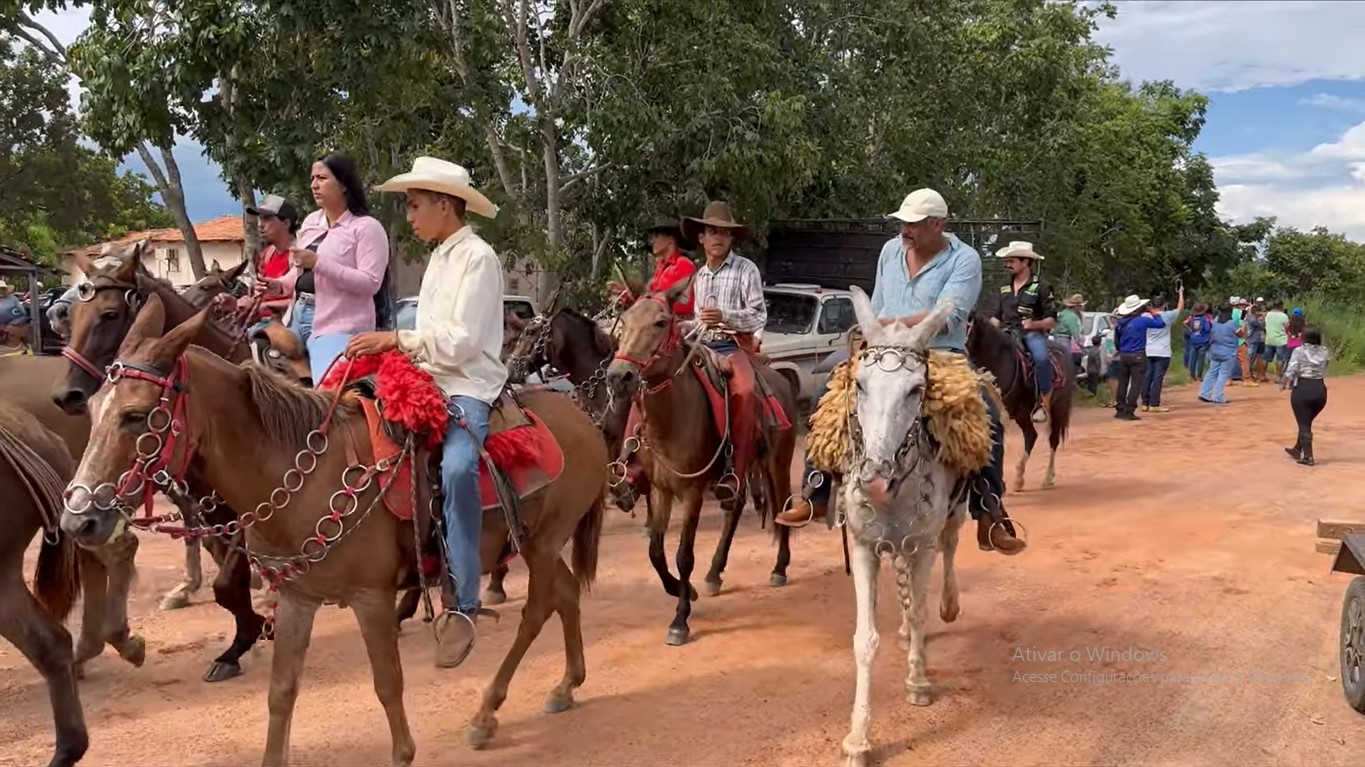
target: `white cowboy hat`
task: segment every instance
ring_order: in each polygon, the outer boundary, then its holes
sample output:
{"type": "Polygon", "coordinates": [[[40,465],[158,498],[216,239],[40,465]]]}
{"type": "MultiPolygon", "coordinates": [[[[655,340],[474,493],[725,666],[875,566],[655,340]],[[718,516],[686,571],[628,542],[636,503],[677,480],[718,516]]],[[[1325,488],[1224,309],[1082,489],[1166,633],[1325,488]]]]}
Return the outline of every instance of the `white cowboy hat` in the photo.
{"type": "Polygon", "coordinates": [[[1000,258],[1019,258],[1040,260],[1044,260],[1044,257],[1036,252],[1032,243],[1025,241],[1011,241],[1008,246],[997,251],[996,256],[1000,258]]]}
{"type": "Polygon", "coordinates": [[[1121,316],[1125,316],[1133,313],[1149,303],[1149,299],[1143,299],[1136,295],[1129,295],[1120,306],[1115,309],[1114,314],[1121,316]]]}
{"type": "Polygon", "coordinates": [[[0,291],[6,291],[11,290],[11,286],[4,279],[0,279],[0,291]]]}
{"type": "Polygon", "coordinates": [[[488,218],[496,218],[499,210],[491,201],[473,187],[469,172],[462,166],[433,157],[422,156],[415,159],[411,171],[396,176],[376,187],[378,192],[405,192],[411,190],[423,190],[447,194],[465,200],[469,211],[488,218]]]}

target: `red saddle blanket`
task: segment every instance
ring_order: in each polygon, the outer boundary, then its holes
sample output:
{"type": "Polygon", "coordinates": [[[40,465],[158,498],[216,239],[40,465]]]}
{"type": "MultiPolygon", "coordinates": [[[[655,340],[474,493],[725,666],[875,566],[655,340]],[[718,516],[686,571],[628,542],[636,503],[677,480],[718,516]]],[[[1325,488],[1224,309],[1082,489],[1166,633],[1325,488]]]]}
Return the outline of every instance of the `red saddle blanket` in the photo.
{"type": "MultiPolygon", "coordinates": [[[[392,421],[415,433],[427,435],[423,446],[430,450],[440,450],[450,424],[445,396],[428,373],[419,369],[402,352],[389,352],[382,355],[357,358],[348,375],[340,362],[320,388],[336,388],[343,379],[352,380],[374,374],[376,399],[360,398],[374,461],[392,460],[402,452],[402,446],[391,438],[383,422],[392,421]]],[[[518,498],[524,498],[548,485],[560,476],[564,468],[564,455],[553,434],[540,418],[528,409],[523,411],[530,422],[491,433],[483,445],[489,461],[481,461],[479,481],[483,510],[501,508],[491,471],[494,467],[507,479],[518,498]]],[[[405,520],[414,518],[412,463],[403,460],[377,477],[380,487],[386,487],[385,504],[393,514],[405,520]]]]}
{"type": "MultiPolygon", "coordinates": [[[[755,387],[754,398],[759,409],[759,423],[761,428],[776,431],[783,431],[791,428],[790,422],[778,399],[764,388],[755,370],[755,387]]],[[[705,365],[694,364],[689,366],[702,385],[707,397],[718,434],[722,436],[726,432],[727,406],[726,398],[708,373],[705,365]]]]}
{"type": "MultiPolygon", "coordinates": [[[[1048,353],[1050,362],[1052,386],[1054,390],[1059,389],[1065,384],[1065,378],[1062,365],[1070,363],[1070,352],[1048,343],[1048,353]]],[[[1033,360],[1027,349],[1022,347],[1022,344],[1016,343],[1015,348],[1016,357],[1027,381],[1033,381],[1034,369],[1033,360]]]]}

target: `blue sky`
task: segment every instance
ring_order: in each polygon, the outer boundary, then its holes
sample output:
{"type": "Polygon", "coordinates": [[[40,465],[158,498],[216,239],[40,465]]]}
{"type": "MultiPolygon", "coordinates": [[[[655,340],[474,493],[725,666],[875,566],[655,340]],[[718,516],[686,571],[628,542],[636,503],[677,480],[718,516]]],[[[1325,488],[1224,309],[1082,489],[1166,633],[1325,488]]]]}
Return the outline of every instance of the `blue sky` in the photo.
{"type": "MultiPolygon", "coordinates": [[[[1117,19],[1103,22],[1097,38],[1110,48],[1125,77],[1135,80],[1171,79],[1180,87],[1201,90],[1212,100],[1204,130],[1196,146],[1213,160],[1222,198],[1219,212],[1235,221],[1248,221],[1259,215],[1276,216],[1281,223],[1304,228],[1323,225],[1365,242],[1365,57],[1359,54],[1356,30],[1365,29],[1365,3],[1303,0],[1285,2],[1226,0],[1119,1],[1117,19]]],[[[187,141],[177,148],[191,218],[199,220],[240,210],[220,178],[195,145],[187,141]]],[[[84,10],[41,17],[65,43],[75,38],[88,22],[84,10]]],[[[141,161],[133,155],[125,165],[142,172],[141,161]]]]}

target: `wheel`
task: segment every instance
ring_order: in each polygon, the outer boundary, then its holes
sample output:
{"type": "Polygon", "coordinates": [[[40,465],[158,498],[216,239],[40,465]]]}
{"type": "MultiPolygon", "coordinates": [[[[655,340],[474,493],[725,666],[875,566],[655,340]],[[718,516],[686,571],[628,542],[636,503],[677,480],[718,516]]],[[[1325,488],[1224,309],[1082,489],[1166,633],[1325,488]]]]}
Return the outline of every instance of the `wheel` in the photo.
{"type": "Polygon", "coordinates": [[[1340,673],[1344,694],[1348,702],[1357,712],[1365,713],[1365,577],[1355,577],[1349,585],[1343,603],[1340,634],[1340,673]]]}

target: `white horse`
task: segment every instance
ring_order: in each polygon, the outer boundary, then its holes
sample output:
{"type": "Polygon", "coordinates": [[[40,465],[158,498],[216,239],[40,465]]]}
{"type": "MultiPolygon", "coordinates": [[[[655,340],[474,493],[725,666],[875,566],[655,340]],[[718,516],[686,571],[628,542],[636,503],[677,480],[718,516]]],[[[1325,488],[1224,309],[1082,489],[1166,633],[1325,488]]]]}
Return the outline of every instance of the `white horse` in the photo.
{"type": "Polygon", "coordinates": [[[959,612],[958,589],[953,562],[960,529],[967,513],[965,495],[957,492],[958,476],[938,461],[924,438],[921,409],[928,375],[926,353],[929,341],[942,329],[952,306],[940,305],[914,328],[895,323],[884,327],[875,315],[865,292],[853,287],[854,308],[868,347],[860,353],[856,381],[855,421],[851,428],[852,458],[838,497],[851,542],[850,559],[856,599],[856,631],[852,642],[857,671],[851,729],[842,744],[847,766],[864,767],[870,746],[867,738],[871,712],[870,675],[879,643],[875,619],[878,572],[881,554],[890,554],[895,569],[902,610],[900,634],[909,651],[906,687],[909,702],[920,707],[931,703],[930,686],[925,670],[926,593],[937,550],[943,550],[944,583],[939,615],[946,623],[955,620],[959,612]]]}

